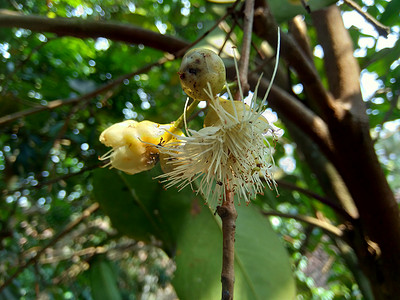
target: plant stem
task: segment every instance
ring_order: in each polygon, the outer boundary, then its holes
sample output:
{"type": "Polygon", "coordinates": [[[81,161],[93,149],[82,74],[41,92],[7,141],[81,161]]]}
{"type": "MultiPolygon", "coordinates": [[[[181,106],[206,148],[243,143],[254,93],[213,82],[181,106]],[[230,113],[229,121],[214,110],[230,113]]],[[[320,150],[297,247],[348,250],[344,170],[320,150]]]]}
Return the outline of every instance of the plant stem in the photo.
{"type": "Polygon", "coordinates": [[[198,105],[200,101],[198,100],[193,100],[193,102],[186,108],[185,106],[185,110],[184,112],[173,124],[169,130],[169,133],[165,134],[164,139],[164,141],[165,143],[169,141],[173,136],[172,134],[175,133],[176,130],[181,128],[184,126],[185,118],[187,119],[187,117],[191,115],[191,114],[198,105]]]}
{"type": "MultiPolygon", "coordinates": [[[[234,262],[235,258],[234,249],[237,213],[234,202],[234,195],[230,190],[228,181],[225,187],[225,197],[221,206],[217,206],[217,212],[222,221],[223,247],[223,254],[221,278],[222,286],[222,291],[221,300],[233,300],[235,276],[234,271],[234,262]]],[[[238,78],[239,90],[241,85],[244,89],[245,94],[247,94],[249,89],[248,78],[249,57],[251,41],[251,34],[253,25],[254,11],[254,0],[246,0],[245,7],[244,28],[243,30],[244,34],[242,50],[242,55],[240,61],[238,78]]],[[[235,98],[238,98],[243,101],[242,97],[237,93],[235,98]]],[[[243,94],[241,90],[239,94],[243,94]]]]}
{"type": "Polygon", "coordinates": [[[192,113],[199,103],[201,101],[197,100],[193,100],[193,102],[187,107],[186,112],[183,113],[174,123],[170,130],[172,132],[176,131],[175,130],[183,127],[184,123],[185,113],[187,117],[192,113]]]}
{"type": "Polygon", "coordinates": [[[236,209],[234,205],[234,196],[232,192],[227,188],[225,189],[226,197],[222,205],[217,207],[217,212],[220,217],[222,221],[223,245],[223,251],[222,270],[221,274],[222,290],[222,300],[233,300],[234,284],[235,279],[234,268],[234,249],[236,222],[237,217],[237,213],[236,209]]]}

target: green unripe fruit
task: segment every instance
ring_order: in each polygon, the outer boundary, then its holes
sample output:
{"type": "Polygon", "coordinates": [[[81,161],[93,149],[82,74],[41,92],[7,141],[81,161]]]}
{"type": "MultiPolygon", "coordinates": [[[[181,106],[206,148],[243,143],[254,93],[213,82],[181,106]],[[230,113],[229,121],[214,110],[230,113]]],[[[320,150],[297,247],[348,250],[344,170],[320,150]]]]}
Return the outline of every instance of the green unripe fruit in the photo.
{"type": "Polygon", "coordinates": [[[196,48],[189,51],[184,55],[179,72],[178,72],[182,87],[185,93],[192,98],[198,100],[209,100],[210,98],[204,90],[210,91],[206,83],[210,83],[213,96],[217,95],[222,89],[226,80],[226,72],[224,64],[221,58],[217,54],[210,50],[201,48],[196,48]]]}

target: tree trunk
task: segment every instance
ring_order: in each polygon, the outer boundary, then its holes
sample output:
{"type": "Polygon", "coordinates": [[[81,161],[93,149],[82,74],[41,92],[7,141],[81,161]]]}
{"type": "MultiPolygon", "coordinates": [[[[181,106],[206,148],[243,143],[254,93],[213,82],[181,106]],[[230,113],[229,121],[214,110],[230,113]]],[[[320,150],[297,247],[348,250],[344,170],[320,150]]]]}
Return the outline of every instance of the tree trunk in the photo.
{"type": "MultiPolygon", "coordinates": [[[[296,118],[290,118],[284,109],[282,111],[319,145],[321,150],[334,165],[342,178],[357,208],[359,216],[354,222],[352,231],[349,236],[349,240],[370,283],[376,299],[392,299],[400,294],[400,222],[398,205],[388,184],[375,152],[369,132],[369,121],[361,94],[359,81],[360,69],[357,61],[354,57],[352,41],[343,24],[339,8],[335,6],[311,13],[317,31],[319,42],[324,50],[325,69],[329,84],[329,92],[324,86],[320,77],[308,56],[290,35],[283,34],[281,53],[286,62],[297,74],[303,85],[308,98],[308,104],[317,115],[313,116],[311,111],[303,115],[312,118],[320,128],[327,126],[327,130],[319,131],[321,136],[310,136],[314,131],[303,127],[305,120],[297,122],[296,118]]],[[[275,46],[277,26],[265,3],[255,9],[254,32],[275,46]]],[[[280,114],[280,105],[272,103],[277,99],[272,99],[270,102],[280,114]]]]}
{"type": "Polygon", "coordinates": [[[320,43],[324,50],[324,56],[325,66],[331,92],[335,98],[334,115],[325,117],[331,134],[335,150],[336,161],[335,165],[346,183],[360,214],[359,225],[360,234],[364,239],[364,245],[367,249],[370,257],[358,257],[366,262],[371,283],[376,299],[392,299],[400,294],[400,223],[398,205],[388,184],[375,152],[372,140],[369,133],[369,123],[364,103],[361,94],[359,80],[360,71],[358,63],[353,55],[353,47],[351,38],[343,23],[339,9],[336,5],[313,13],[312,15],[320,43]]]}

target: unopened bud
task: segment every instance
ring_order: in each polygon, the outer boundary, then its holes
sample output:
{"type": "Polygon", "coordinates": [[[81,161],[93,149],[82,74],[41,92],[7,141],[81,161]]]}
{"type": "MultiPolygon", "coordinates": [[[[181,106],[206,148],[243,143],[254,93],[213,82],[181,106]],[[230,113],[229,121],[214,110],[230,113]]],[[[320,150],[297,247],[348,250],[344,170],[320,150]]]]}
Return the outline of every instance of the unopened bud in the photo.
{"type": "Polygon", "coordinates": [[[100,138],[100,142],[113,149],[101,157],[100,160],[110,159],[110,162],[106,165],[123,171],[129,174],[133,174],[148,170],[154,167],[158,157],[159,152],[157,145],[163,143],[163,139],[169,129],[173,125],[162,125],[148,121],[137,122],[133,120],[128,120],[123,122],[112,125],[101,133],[100,138]]]}

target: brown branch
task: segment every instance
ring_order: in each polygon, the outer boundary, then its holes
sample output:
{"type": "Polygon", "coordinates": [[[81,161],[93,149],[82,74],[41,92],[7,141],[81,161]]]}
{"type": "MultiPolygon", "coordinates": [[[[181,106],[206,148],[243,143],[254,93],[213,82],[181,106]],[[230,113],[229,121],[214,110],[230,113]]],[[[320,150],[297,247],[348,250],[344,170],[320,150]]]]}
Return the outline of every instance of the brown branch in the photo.
{"type": "Polygon", "coordinates": [[[83,20],[79,18],[58,18],[52,19],[40,16],[26,16],[19,13],[7,10],[0,10],[0,27],[15,27],[24,28],[40,32],[51,32],[61,36],[71,36],[81,38],[93,38],[102,37],[117,41],[133,44],[139,44],[170,53],[178,57],[182,56],[189,48],[195,45],[203,39],[219,25],[224,20],[232,13],[240,1],[238,0],[227,10],[225,15],[215,22],[215,24],[194,42],[190,43],[172,36],[158,33],[138,27],[126,24],[111,22],[83,20]]]}
{"type": "MultiPolygon", "coordinates": [[[[175,56],[178,57],[182,56],[188,49],[196,45],[197,44],[206,37],[224,21],[227,17],[233,13],[237,5],[240,1],[241,0],[236,0],[234,4],[229,8],[228,8],[226,13],[216,21],[214,25],[193,42],[189,44],[185,47],[176,53],[175,56]]],[[[223,48],[224,47],[220,48],[223,49],[223,48]]],[[[217,54],[220,55],[220,53],[217,54]]]]}
{"type": "Polygon", "coordinates": [[[35,189],[39,189],[45,186],[51,185],[60,181],[69,179],[70,178],[84,173],[88,171],[96,169],[106,164],[104,162],[100,162],[100,163],[89,166],[81,169],[80,171],[71,173],[54,178],[46,181],[40,182],[37,185],[33,186],[23,186],[19,188],[12,190],[3,190],[2,193],[3,196],[15,193],[16,192],[21,191],[28,188],[35,189]]]}
{"type": "Polygon", "coordinates": [[[387,38],[389,33],[391,32],[390,27],[384,25],[377,20],[367,12],[362,9],[357,3],[351,0],[344,0],[344,4],[345,3],[356,11],[368,22],[373,26],[378,33],[380,35],[386,38],[387,38]]]}
{"type": "Polygon", "coordinates": [[[234,248],[237,213],[234,203],[234,197],[233,193],[226,188],[225,190],[226,198],[222,204],[222,205],[217,207],[217,212],[220,217],[222,221],[223,245],[223,251],[222,270],[221,274],[222,290],[222,300],[233,300],[234,286],[235,277],[234,270],[234,248]]]}
{"type": "MultiPolygon", "coordinates": [[[[328,62],[332,71],[338,73],[329,75],[330,84],[341,99],[337,99],[337,107],[340,107],[340,113],[336,112],[329,119],[328,124],[335,148],[335,166],[344,180],[359,212],[360,218],[360,234],[364,239],[376,243],[382,252],[376,256],[373,265],[366,256],[358,255],[359,260],[364,264],[373,288],[376,299],[391,299],[393,295],[400,294],[400,255],[400,222],[398,205],[383,172],[373,146],[369,130],[369,124],[358,83],[359,69],[355,58],[350,55],[352,51],[349,47],[351,39],[344,27],[340,12],[337,7],[332,6],[315,13],[313,17],[317,30],[319,41],[325,52],[332,60],[328,62]],[[375,275],[379,273],[379,278],[375,275]]],[[[362,253],[362,248],[355,248],[356,253],[362,253]]],[[[364,243],[359,247],[365,247],[364,243]]]]}
{"type": "Polygon", "coordinates": [[[72,98],[64,100],[59,99],[51,101],[46,105],[35,107],[21,111],[16,112],[2,117],[0,117],[0,126],[26,116],[28,116],[40,112],[48,110],[52,110],[62,106],[67,105],[73,104],[82,101],[87,101],[94,98],[94,97],[107,91],[122,83],[126,79],[132,78],[133,76],[147,72],[154,67],[159,66],[163,64],[170,59],[166,58],[163,58],[158,61],[142,68],[134,72],[124,75],[109,83],[89,93],[76,98],[72,98]]]}
{"type": "Polygon", "coordinates": [[[253,25],[254,13],[254,0],[246,0],[245,4],[244,13],[243,38],[241,52],[241,56],[239,64],[239,78],[243,91],[243,96],[247,95],[249,91],[248,77],[249,61],[250,52],[251,46],[253,25]]]}
{"type": "Polygon", "coordinates": [[[337,227],[331,224],[310,216],[295,215],[291,214],[274,211],[270,211],[266,212],[263,212],[263,215],[268,216],[274,216],[294,219],[320,228],[327,232],[332,234],[336,236],[337,237],[342,238],[343,236],[343,231],[337,227]]]}
{"type": "MultiPolygon", "coordinates": [[[[331,115],[335,114],[335,105],[334,100],[331,94],[327,92],[313,64],[305,53],[300,49],[302,49],[291,36],[281,31],[281,52],[282,56],[290,67],[294,70],[302,83],[307,94],[313,105],[324,120],[331,115]]],[[[263,3],[255,9],[254,24],[254,32],[260,37],[266,40],[274,47],[276,47],[277,41],[277,34],[278,26],[273,17],[265,0],[263,3]]]]}
{"type": "Polygon", "coordinates": [[[39,250],[36,255],[20,266],[17,269],[0,287],[0,293],[16,278],[18,277],[20,273],[24,271],[30,265],[37,262],[41,255],[50,247],[57,243],[58,241],[69,233],[84,220],[87,218],[99,208],[99,203],[95,203],[83,211],[80,217],[73,220],[56,236],[46,245],[39,250]]]}
{"type": "Polygon", "coordinates": [[[301,193],[311,198],[313,198],[324,204],[328,206],[341,215],[348,221],[352,221],[353,219],[343,208],[337,205],[334,201],[329,199],[309,190],[300,187],[285,181],[280,180],[276,180],[277,183],[279,187],[281,187],[301,193]]]}
{"type": "Polygon", "coordinates": [[[313,54],[311,50],[311,46],[309,37],[307,31],[307,26],[302,16],[298,15],[291,20],[289,24],[289,31],[297,43],[308,58],[309,59],[312,64],[313,62],[313,54]]]}
{"type": "Polygon", "coordinates": [[[84,20],[77,18],[50,18],[31,15],[27,16],[19,13],[2,9],[0,12],[0,27],[15,27],[28,29],[39,32],[51,32],[61,36],[71,36],[81,38],[95,38],[102,37],[117,41],[133,44],[142,44],[149,47],[174,54],[189,44],[187,42],[171,36],[165,35],[131,25],[119,23],[99,21],[84,20]]]}
{"type": "MultiPolygon", "coordinates": [[[[353,54],[354,50],[352,40],[342,21],[340,8],[332,6],[328,8],[314,12],[311,14],[317,33],[318,39],[324,51],[324,64],[327,78],[329,83],[330,91],[335,98],[335,103],[348,103],[353,105],[361,103],[356,95],[360,95],[360,85],[359,81],[360,71],[359,65],[353,54]]],[[[341,117],[342,110],[337,107],[337,117],[341,117]]]]}
{"type": "MultiPolygon", "coordinates": [[[[274,85],[273,84],[268,99],[268,105],[282,115],[289,119],[306,133],[317,144],[327,157],[332,158],[334,149],[330,134],[326,123],[317,115],[291,95],[282,89],[274,85]]],[[[262,94],[266,91],[269,85],[269,80],[262,78],[259,88],[259,93],[262,94]]],[[[256,74],[251,74],[249,78],[252,86],[255,86],[258,79],[256,74]]]]}
{"type": "MultiPolygon", "coordinates": [[[[221,206],[218,206],[216,210],[222,221],[223,247],[223,253],[221,277],[222,289],[221,300],[233,300],[235,276],[234,271],[234,263],[235,255],[234,248],[237,213],[234,201],[234,194],[230,191],[228,185],[225,188],[225,198],[221,206]]],[[[247,0],[245,4],[245,27],[242,52],[239,69],[239,76],[238,80],[243,88],[245,89],[245,94],[247,94],[249,89],[248,79],[249,53],[250,55],[251,38],[254,4],[254,0],[247,0]]],[[[237,94],[235,98],[239,98],[237,94]]]]}
{"type": "MultiPolygon", "coordinates": [[[[222,221],[223,247],[223,253],[221,277],[222,289],[221,300],[233,300],[235,276],[234,269],[234,263],[235,255],[234,248],[237,213],[234,201],[234,194],[230,191],[228,185],[225,188],[225,198],[221,206],[218,206],[216,210],[222,221]]],[[[240,68],[238,81],[245,90],[245,94],[247,94],[249,89],[248,79],[249,53],[250,55],[251,38],[254,4],[254,0],[247,0],[245,4],[245,26],[242,53],[239,69],[240,68]]]]}

